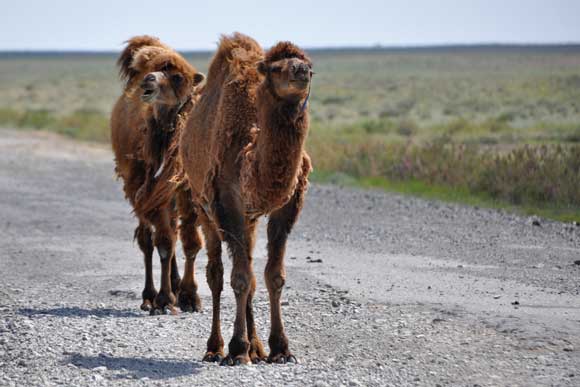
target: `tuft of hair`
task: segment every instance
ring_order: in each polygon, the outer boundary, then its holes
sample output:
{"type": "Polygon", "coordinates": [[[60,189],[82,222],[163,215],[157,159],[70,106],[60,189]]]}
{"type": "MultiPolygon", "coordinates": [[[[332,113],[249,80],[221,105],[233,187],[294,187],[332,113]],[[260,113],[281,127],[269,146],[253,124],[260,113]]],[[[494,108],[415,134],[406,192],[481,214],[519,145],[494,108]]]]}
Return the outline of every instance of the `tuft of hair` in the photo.
{"type": "Polygon", "coordinates": [[[228,66],[231,70],[248,65],[252,65],[263,59],[264,52],[260,45],[252,38],[239,32],[234,32],[231,36],[223,35],[221,36],[218,48],[211,62],[208,72],[208,83],[212,80],[218,78],[224,69],[224,66],[228,66]]]}
{"type": "Polygon", "coordinates": [[[269,50],[266,54],[265,58],[265,62],[272,63],[284,59],[297,58],[311,63],[310,58],[306,55],[304,51],[294,44],[288,41],[284,41],[278,43],[269,50]]]}
{"type": "Polygon", "coordinates": [[[188,63],[182,56],[172,49],[168,47],[146,46],[138,49],[130,66],[131,70],[136,74],[155,71],[160,71],[173,69],[177,71],[187,78],[192,79],[196,72],[195,68],[188,63]]]}
{"type": "Polygon", "coordinates": [[[134,37],[126,41],[127,45],[117,60],[117,64],[119,67],[119,76],[126,84],[138,73],[132,66],[134,58],[138,50],[146,46],[159,47],[166,47],[158,38],[146,35],[134,37]]]}

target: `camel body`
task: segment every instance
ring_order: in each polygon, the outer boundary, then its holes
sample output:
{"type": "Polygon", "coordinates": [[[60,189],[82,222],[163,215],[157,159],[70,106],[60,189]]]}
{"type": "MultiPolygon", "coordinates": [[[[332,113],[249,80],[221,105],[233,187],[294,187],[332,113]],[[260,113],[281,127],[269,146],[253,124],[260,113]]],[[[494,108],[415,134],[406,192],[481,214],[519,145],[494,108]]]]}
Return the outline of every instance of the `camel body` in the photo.
{"type": "Polygon", "coordinates": [[[268,234],[269,258],[265,273],[271,306],[270,361],[281,362],[296,360],[289,350],[281,318],[280,297],[285,280],[283,261],[286,240],[302,207],[311,165],[304,146],[308,130],[308,113],[306,108],[311,74],[310,61],[300,49],[288,42],[280,43],[266,53],[252,38],[239,34],[223,38],[209,68],[207,80],[181,134],[179,156],[185,180],[189,186],[198,216],[196,223],[202,226],[208,250],[207,279],[212,292],[213,310],[212,332],[204,360],[236,364],[267,359],[264,350],[256,332],[253,315],[252,300],[256,285],[252,267],[252,257],[257,219],[263,215],[269,215],[268,234]],[[223,342],[220,325],[220,299],[223,286],[223,267],[221,259],[221,241],[225,241],[233,259],[231,282],[236,297],[237,311],[233,337],[229,344],[229,355],[224,359],[223,342]]]}
{"type": "MultiPolygon", "coordinates": [[[[175,257],[175,245],[178,215],[185,219],[188,215],[189,194],[171,188],[172,193],[166,197],[155,194],[173,186],[166,178],[159,178],[158,174],[166,158],[170,156],[168,151],[179,139],[180,130],[194,102],[194,86],[204,78],[176,52],[153,37],[139,36],[129,40],[118,61],[121,77],[126,81],[123,93],[113,107],[110,123],[112,148],[115,156],[116,173],[122,179],[125,195],[131,204],[140,223],[135,231],[135,237],[144,255],[146,274],[142,309],[156,313],[172,307],[181,282],[175,257]],[[161,293],[155,289],[152,273],[152,254],[156,246],[160,255],[162,266],[161,293]],[[176,201],[182,210],[179,215],[176,201]]],[[[194,291],[184,286],[181,293],[182,309],[200,309],[199,302],[194,291]]],[[[186,266],[186,275],[193,276],[188,271],[186,266]]]]}

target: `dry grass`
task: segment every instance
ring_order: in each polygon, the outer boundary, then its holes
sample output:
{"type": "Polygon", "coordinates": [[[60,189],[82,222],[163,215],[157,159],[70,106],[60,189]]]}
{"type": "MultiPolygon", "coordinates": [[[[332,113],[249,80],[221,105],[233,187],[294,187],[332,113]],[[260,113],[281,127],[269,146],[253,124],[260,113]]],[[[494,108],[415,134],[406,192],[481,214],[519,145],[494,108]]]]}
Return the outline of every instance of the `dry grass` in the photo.
{"type": "MultiPolygon", "coordinates": [[[[564,209],[574,216],[580,212],[580,199],[575,189],[579,187],[580,97],[580,48],[574,47],[554,49],[491,49],[343,52],[312,52],[316,72],[311,99],[312,128],[308,145],[319,176],[349,176],[359,183],[375,185],[410,193],[436,193],[439,197],[470,202],[469,197],[478,197],[538,210],[547,205],[564,209]]],[[[102,141],[108,141],[108,118],[113,102],[121,91],[112,55],[72,55],[66,56],[18,57],[0,56],[0,124],[53,130],[77,138],[102,141]]],[[[187,57],[200,71],[206,71],[209,53],[187,57]]]]}

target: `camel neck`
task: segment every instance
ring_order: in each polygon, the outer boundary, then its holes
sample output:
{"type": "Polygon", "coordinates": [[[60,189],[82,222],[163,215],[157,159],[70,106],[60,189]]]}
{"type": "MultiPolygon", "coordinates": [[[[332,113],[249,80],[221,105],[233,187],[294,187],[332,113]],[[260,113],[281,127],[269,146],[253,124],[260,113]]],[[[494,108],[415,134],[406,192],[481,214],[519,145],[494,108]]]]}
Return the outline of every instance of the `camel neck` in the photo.
{"type": "Polygon", "coordinates": [[[251,178],[251,185],[259,188],[252,199],[252,206],[267,212],[284,204],[292,194],[295,188],[302,161],[304,144],[308,131],[308,113],[301,109],[300,101],[289,103],[272,97],[266,88],[261,88],[257,94],[258,118],[257,122],[259,130],[256,136],[251,156],[247,160],[251,178]]]}
{"type": "Polygon", "coordinates": [[[154,105],[153,110],[153,117],[157,123],[157,125],[161,130],[170,131],[174,130],[174,124],[176,116],[178,113],[178,108],[165,105],[154,105]]]}

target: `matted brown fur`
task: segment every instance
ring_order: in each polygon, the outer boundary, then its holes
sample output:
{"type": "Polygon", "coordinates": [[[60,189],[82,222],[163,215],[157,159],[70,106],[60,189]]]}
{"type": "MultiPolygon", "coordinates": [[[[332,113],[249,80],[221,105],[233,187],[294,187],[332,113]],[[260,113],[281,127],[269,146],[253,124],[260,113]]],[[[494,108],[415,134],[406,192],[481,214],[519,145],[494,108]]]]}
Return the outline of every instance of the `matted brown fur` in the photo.
{"type": "Polygon", "coordinates": [[[187,116],[195,101],[195,88],[203,77],[181,55],[155,38],[146,35],[131,38],[118,60],[120,78],[124,81],[124,89],[113,109],[110,122],[112,146],[115,156],[116,172],[123,181],[125,196],[130,202],[139,221],[135,236],[145,256],[146,278],[142,308],[158,310],[173,305],[179,282],[179,277],[174,255],[178,216],[175,203],[177,195],[172,187],[170,195],[158,195],[157,191],[165,191],[168,186],[174,187],[164,176],[156,176],[163,164],[172,164],[167,160],[175,156],[176,143],[187,116]],[[153,246],[157,247],[162,260],[161,292],[157,294],[151,274],[151,258],[153,246]],[[151,101],[145,103],[143,85],[147,78],[155,85],[156,94],[151,101]]]}
{"type": "Polygon", "coordinates": [[[283,362],[296,360],[289,350],[281,318],[280,297],[285,280],[283,261],[286,240],[302,208],[311,166],[310,159],[304,149],[308,128],[308,101],[311,63],[302,50],[288,42],[281,42],[266,53],[252,38],[236,33],[229,37],[224,36],[210,65],[207,81],[181,135],[179,155],[185,178],[191,190],[193,200],[208,246],[207,278],[212,291],[213,309],[212,331],[204,360],[221,361],[224,355],[220,324],[220,297],[223,285],[223,266],[221,260],[221,250],[214,247],[218,238],[226,242],[233,259],[231,284],[236,296],[237,310],[233,336],[229,346],[229,356],[223,361],[229,365],[266,359],[265,352],[256,332],[253,316],[252,301],[256,284],[252,266],[252,253],[258,216],[269,214],[268,235],[268,262],[265,273],[271,304],[270,361],[283,362]]]}

